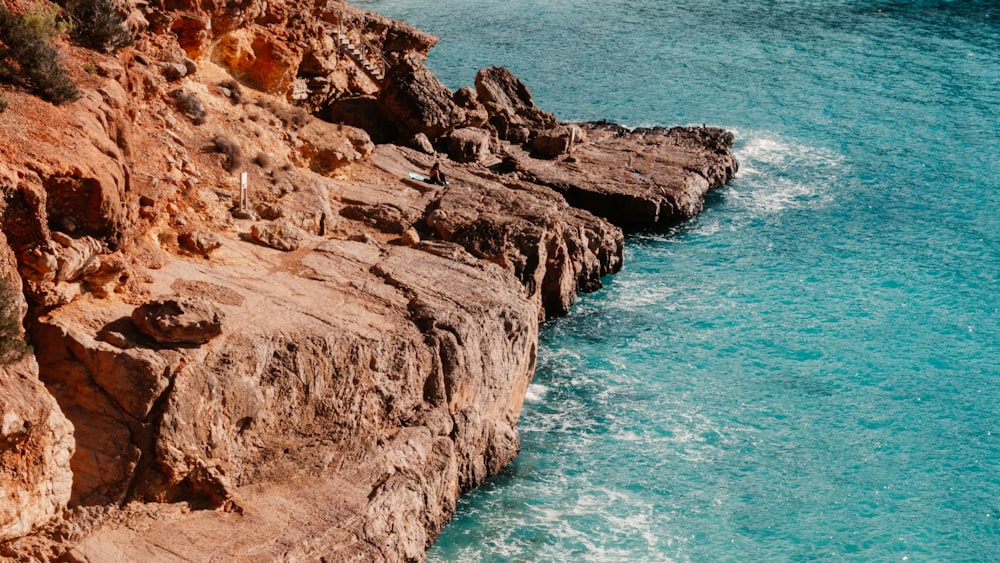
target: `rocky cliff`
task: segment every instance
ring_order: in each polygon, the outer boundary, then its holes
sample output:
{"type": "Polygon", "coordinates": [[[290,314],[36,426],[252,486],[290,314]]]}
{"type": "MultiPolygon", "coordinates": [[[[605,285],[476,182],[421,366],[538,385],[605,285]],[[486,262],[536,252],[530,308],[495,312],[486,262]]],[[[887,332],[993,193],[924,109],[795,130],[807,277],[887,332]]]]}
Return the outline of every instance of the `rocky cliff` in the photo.
{"type": "MultiPolygon", "coordinates": [[[[0,276],[11,282],[8,313],[23,321],[31,353],[6,357],[0,374],[0,555],[18,560],[419,560],[452,514],[458,495],[501,469],[518,451],[517,418],[534,368],[539,320],[569,313],[576,294],[601,288],[601,278],[622,267],[623,231],[668,226],[698,213],[707,190],[728,181],[736,171],[731,134],[715,128],[629,129],[606,123],[565,124],[536,106],[527,87],[502,67],[479,71],[474,86],[451,92],[422,65],[435,37],[349,5],[182,0],[121,5],[113,13],[135,43],[97,51],[56,33],[62,66],[80,91],[77,99],[54,105],[14,85],[0,86],[7,108],[0,115],[0,276]],[[410,177],[439,161],[450,182],[443,187],[410,177]]],[[[12,13],[28,13],[33,7],[5,2],[12,13]]]]}

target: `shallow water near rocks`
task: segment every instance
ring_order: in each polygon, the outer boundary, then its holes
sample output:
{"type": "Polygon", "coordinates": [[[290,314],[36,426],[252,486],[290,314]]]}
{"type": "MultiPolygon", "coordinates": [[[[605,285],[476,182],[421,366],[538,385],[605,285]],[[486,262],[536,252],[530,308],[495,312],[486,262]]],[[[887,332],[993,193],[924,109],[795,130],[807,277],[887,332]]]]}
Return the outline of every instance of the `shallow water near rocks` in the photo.
{"type": "Polygon", "coordinates": [[[411,23],[442,37],[427,63],[452,89],[471,84],[478,67],[506,65],[529,85],[539,105],[565,120],[611,119],[629,125],[715,124],[735,131],[741,171],[733,183],[712,193],[702,215],[672,232],[634,236],[628,243],[625,269],[600,292],[583,297],[569,317],[545,324],[537,373],[520,422],[523,451],[507,470],[461,500],[457,516],[428,554],[430,561],[600,561],[851,560],[996,561],[1000,526],[1000,4],[984,1],[827,1],[710,0],[594,2],[579,0],[375,0],[356,4],[411,23]]]}

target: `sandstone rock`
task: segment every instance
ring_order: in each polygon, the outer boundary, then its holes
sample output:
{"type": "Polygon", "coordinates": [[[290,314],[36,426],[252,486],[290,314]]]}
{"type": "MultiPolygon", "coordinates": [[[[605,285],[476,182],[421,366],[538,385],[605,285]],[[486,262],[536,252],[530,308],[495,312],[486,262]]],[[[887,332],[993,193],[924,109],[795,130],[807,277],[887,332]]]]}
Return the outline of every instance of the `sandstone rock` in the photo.
{"type": "Polygon", "coordinates": [[[186,66],[182,63],[176,63],[162,62],[159,63],[163,76],[169,81],[176,81],[187,75],[188,71],[186,66]]]}
{"type": "Polygon", "coordinates": [[[88,288],[98,297],[105,297],[129,283],[132,272],[129,259],[122,252],[101,256],[100,265],[95,271],[87,273],[81,276],[88,288]]]}
{"type": "Polygon", "coordinates": [[[555,128],[537,132],[532,140],[531,145],[534,153],[545,158],[554,158],[564,154],[570,153],[578,142],[582,141],[583,134],[581,129],[574,125],[569,126],[560,126],[555,128]]]}
{"type": "Polygon", "coordinates": [[[418,133],[407,141],[406,145],[429,155],[437,154],[432,144],[428,138],[424,133],[418,133]]]}
{"type": "MultiPolygon", "coordinates": [[[[22,357],[17,353],[4,355],[0,370],[0,541],[23,535],[45,524],[63,510],[70,498],[73,477],[70,467],[70,459],[74,451],[73,427],[38,378],[38,364],[30,353],[22,357]]],[[[4,236],[0,233],[0,277],[10,286],[3,296],[2,313],[20,321],[27,307],[19,290],[20,282],[16,272],[14,258],[4,236]]],[[[3,338],[20,340],[23,335],[6,333],[3,338]]]]}
{"type": "Polygon", "coordinates": [[[589,210],[628,230],[670,226],[692,217],[701,210],[708,190],[723,184],[735,175],[737,164],[731,152],[732,135],[724,130],[713,128],[656,128],[631,130],[609,123],[580,124],[587,137],[587,143],[577,146],[572,160],[548,161],[525,157],[516,159],[517,172],[522,179],[550,187],[563,194],[568,202],[577,207],[589,210]]]}
{"type": "Polygon", "coordinates": [[[415,229],[411,228],[404,231],[400,239],[400,243],[404,246],[414,246],[420,242],[420,237],[418,232],[415,229]]]}
{"type": "Polygon", "coordinates": [[[381,203],[373,206],[361,205],[348,205],[342,208],[340,213],[344,217],[361,221],[370,226],[387,233],[400,234],[414,221],[402,209],[391,203],[381,203]]]}
{"type": "Polygon", "coordinates": [[[383,87],[379,95],[379,105],[382,111],[396,126],[400,134],[406,137],[423,132],[429,139],[436,139],[449,130],[461,124],[465,118],[465,112],[452,101],[452,93],[415,57],[410,56],[404,58],[390,69],[386,76],[383,87]]]}
{"type": "Polygon", "coordinates": [[[578,292],[595,290],[601,287],[600,277],[619,270],[622,264],[623,236],[620,230],[587,212],[570,207],[562,197],[546,188],[523,183],[504,185],[478,178],[463,176],[443,192],[426,218],[426,224],[442,239],[460,244],[472,254],[507,268],[525,285],[526,293],[537,304],[542,318],[564,315],[568,312],[578,292]]]}
{"type": "Polygon", "coordinates": [[[207,300],[191,298],[178,298],[153,301],[136,308],[132,313],[131,317],[140,331],[162,344],[203,344],[221,334],[224,317],[221,311],[207,300]]]}
{"type": "Polygon", "coordinates": [[[286,219],[282,218],[275,221],[271,221],[256,223],[251,227],[250,236],[256,242],[279,250],[290,251],[297,249],[308,239],[308,235],[286,219]]]}
{"type": "Polygon", "coordinates": [[[370,156],[375,149],[366,131],[348,126],[338,126],[316,119],[312,119],[297,132],[297,136],[301,143],[297,149],[310,168],[318,173],[327,175],[344,166],[370,156]]]}
{"type": "Polygon", "coordinates": [[[188,11],[175,13],[169,29],[177,36],[179,45],[192,57],[198,58],[209,44],[212,37],[212,21],[205,12],[188,11]]]}
{"type": "Polygon", "coordinates": [[[468,128],[460,128],[449,134],[447,142],[449,158],[458,162],[471,163],[483,162],[490,157],[490,135],[482,129],[468,128]]]}
{"type": "Polygon", "coordinates": [[[535,104],[528,88],[508,70],[502,67],[493,67],[478,71],[475,81],[478,102],[484,105],[489,114],[490,123],[496,130],[500,138],[516,143],[528,142],[536,131],[551,129],[557,125],[555,117],[550,113],[540,110],[535,104]]]}
{"type": "Polygon", "coordinates": [[[212,53],[212,60],[227,69],[235,76],[255,88],[268,92],[283,92],[294,80],[296,71],[301,60],[301,55],[296,53],[271,31],[254,25],[227,33],[220,37],[212,53]]]}
{"type": "Polygon", "coordinates": [[[199,230],[182,233],[177,239],[181,246],[190,252],[203,255],[207,255],[218,248],[222,246],[222,240],[217,234],[211,231],[199,230]]]}
{"type": "Polygon", "coordinates": [[[73,475],[69,466],[74,451],[73,426],[64,416],[58,405],[37,378],[37,363],[30,357],[15,364],[0,368],[0,494],[0,541],[23,535],[44,524],[60,513],[70,499],[73,475]]]}
{"type": "Polygon", "coordinates": [[[124,74],[124,68],[119,63],[112,61],[103,61],[96,64],[97,71],[100,76],[111,78],[117,80],[124,74]]]}
{"type": "Polygon", "coordinates": [[[488,128],[489,118],[489,114],[486,109],[479,101],[476,91],[470,87],[463,87],[455,92],[453,99],[457,105],[463,109],[466,113],[465,126],[477,128],[488,128]]]}
{"type": "Polygon", "coordinates": [[[398,134],[394,125],[382,114],[377,97],[368,95],[369,96],[350,96],[338,99],[326,107],[322,114],[324,120],[333,123],[338,123],[362,129],[368,133],[373,142],[384,143],[396,138],[398,134]]]}
{"type": "Polygon", "coordinates": [[[54,278],[56,282],[74,281],[82,276],[94,273],[100,269],[99,255],[103,249],[103,243],[91,237],[85,237],[74,239],[62,233],[52,232],[53,241],[57,242],[56,251],[56,257],[57,267],[54,278]]]}
{"type": "MultiPolygon", "coordinates": [[[[160,370],[172,383],[140,423],[87,388],[97,368],[88,358],[101,356],[118,362],[144,348],[117,349],[81,334],[82,325],[103,326],[118,313],[85,306],[64,308],[44,320],[46,372],[53,384],[72,391],[62,397],[78,419],[90,455],[78,465],[86,483],[102,485],[86,497],[123,490],[120,483],[134,482],[136,496],[163,501],[185,500],[194,508],[238,503],[250,518],[241,520],[159,511],[130,542],[115,544],[120,557],[133,558],[153,542],[180,554],[195,549],[204,557],[295,557],[368,550],[372,544],[389,553],[388,560],[417,557],[451,515],[460,487],[472,487],[517,453],[514,425],[533,368],[537,328],[535,308],[521,296],[522,288],[503,268],[477,260],[454,245],[440,242],[411,248],[328,241],[311,253],[301,255],[294,269],[268,274],[252,263],[237,272],[207,263],[199,271],[220,283],[238,283],[250,298],[234,320],[238,325],[207,347],[170,349],[160,370]],[[278,501],[284,503],[278,514],[309,508],[300,528],[269,522],[278,501]],[[277,530],[288,542],[249,542],[236,526],[249,526],[271,538],[277,530]],[[190,525],[211,533],[214,541],[188,545],[190,525]],[[293,483],[311,491],[289,506],[288,485],[293,483]],[[55,344],[59,333],[69,344],[60,352],[55,344]],[[100,452],[115,452],[118,461],[108,459],[100,452]],[[105,477],[89,472],[103,465],[105,477]],[[145,466],[137,459],[156,459],[145,466]]],[[[77,557],[92,557],[119,533],[111,526],[94,532],[74,548],[77,557]]],[[[177,263],[156,273],[167,277],[177,263]]],[[[142,404],[128,407],[142,417],[142,404]]]]}

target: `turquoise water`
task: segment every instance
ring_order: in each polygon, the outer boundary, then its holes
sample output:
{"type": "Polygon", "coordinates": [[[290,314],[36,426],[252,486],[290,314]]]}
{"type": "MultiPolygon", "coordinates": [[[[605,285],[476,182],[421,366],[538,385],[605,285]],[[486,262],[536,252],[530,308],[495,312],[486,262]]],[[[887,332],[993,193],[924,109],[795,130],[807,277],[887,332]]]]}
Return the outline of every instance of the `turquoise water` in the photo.
{"type": "Polygon", "coordinates": [[[457,516],[428,555],[432,561],[1000,561],[1000,35],[1000,4],[993,2],[709,0],[587,2],[580,0],[376,0],[357,4],[412,23],[443,37],[427,63],[452,88],[471,84],[477,68],[504,64],[525,80],[540,105],[566,120],[612,119],[629,125],[709,123],[735,131],[741,171],[733,183],[712,193],[702,215],[672,232],[632,237],[623,270],[600,292],[582,298],[570,316],[544,325],[538,370],[521,421],[523,452],[507,470],[461,501],[457,516]]]}

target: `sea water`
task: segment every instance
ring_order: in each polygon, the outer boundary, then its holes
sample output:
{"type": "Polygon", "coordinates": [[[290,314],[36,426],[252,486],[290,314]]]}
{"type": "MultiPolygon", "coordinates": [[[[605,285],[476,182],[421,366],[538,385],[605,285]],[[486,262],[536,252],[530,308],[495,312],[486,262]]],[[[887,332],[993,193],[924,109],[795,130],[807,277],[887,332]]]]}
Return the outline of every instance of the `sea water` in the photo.
{"type": "Polygon", "coordinates": [[[740,171],[732,183],[710,194],[703,214],[673,231],[633,235],[627,244],[625,268],[599,292],[581,298],[570,316],[543,325],[538,369],[521,418],[522,452],[509,468],[461,500],[457,515],[428,555],[431,561],[1000,561],[1000,4],[994,1],[808,0],[374,0],[359,5],[412,23],[441,37],[427,63],[451,89],[472,84],[477,68],[503,64],[527,82],[539,105],[565,120],[609,119],[629,125],[713,124],[734,130],[740,171]]]}

